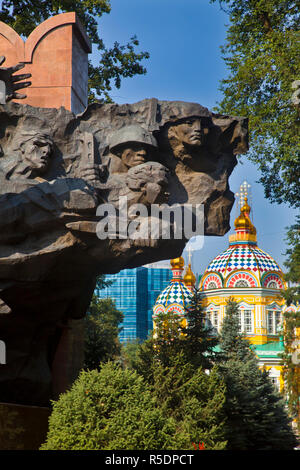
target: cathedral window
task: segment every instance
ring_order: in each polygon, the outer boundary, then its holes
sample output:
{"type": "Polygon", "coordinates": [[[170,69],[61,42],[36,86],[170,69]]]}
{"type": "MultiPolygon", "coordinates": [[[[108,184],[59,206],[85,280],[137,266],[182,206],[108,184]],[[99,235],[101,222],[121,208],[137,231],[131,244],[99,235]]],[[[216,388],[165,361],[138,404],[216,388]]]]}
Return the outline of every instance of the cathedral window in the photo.
{"type": "Polygon", "coordinates": [[[271,281],[270,283],[269,281],[268,288],[278,288],[277,283],[275,281],[271,281]]]}
{"type": "Polygon", "coordinates": [[[206,324],[211,330],[212,328],[211,334],[213,334],[217,333],[219,324],[219,311],[217,310],[210,310],[206,312],[206,324]]]}
{"type": "Polygon", "coordinates": [[[267,328],[268,334],[278,334],[280,328],[281,318],[281,312],[278,310],[274,310],[270,311],[270,309],[267,313],[267,328]]]}
{"type": "Polygon", "coordinates": [[[212,328],[218,329],[218,310],[217,310],[210,312],[210,317],[211,325],[214,327],[212,328]]]}
{"type": "Polygon", "coordinates": [[[216,282],[212,281],[210,281],[207,286],[207,289],[216,289],[217,287],[217,286],[216,282]]]}
{"type": "Polygon", "coordinates": [[[240,332],[248,333],[253,333],[253,315],[251,310],[246,310],[243,309],[239,310],[239,314],[238,319],[239,317],[239,324],[240,332]]]}
{"type": "Polygon", "coordinates": [[[248,282],[244,280],[240,280],[236,282],[234,287],[249,287],[248,282]]]}
{"type": "Polygon", "coordinates": [[[270,377],[271,381],[276,389],[279,391],[280,389],[280,382],[278,377],[270,377]]]}

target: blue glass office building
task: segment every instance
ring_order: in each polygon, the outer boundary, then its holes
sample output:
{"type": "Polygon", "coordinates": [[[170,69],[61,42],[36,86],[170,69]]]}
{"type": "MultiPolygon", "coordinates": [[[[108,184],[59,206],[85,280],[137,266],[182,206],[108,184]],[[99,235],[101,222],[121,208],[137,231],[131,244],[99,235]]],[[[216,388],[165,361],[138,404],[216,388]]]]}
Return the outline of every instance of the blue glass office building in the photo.
{"type": "Polygon", "coordinates": [[[147,315],[148,321],[148,335],[152,331],[153,327],[152,317],[153,313],[153,307],[156,301],[158,296],[162,291],[169,283],[172,278],[172,272],[170,267],[147,267],[148,273],[147,285],[148,289],[148,305],[147,309],[148,311],[147,315]]]}
{"type": "Polygon", "coordinates": [[[106,276],[106,280],[114,281],[111,285],[100,291],[96,290],[95,294],[102,298],[111,298],[115,300],[117,308],[124,313],[124,317],[123,328],[120,334],[120,341],[123,343],[136,339],[145,340],[152,329],[152,309],[157,297],[160,293],[167,285],[172,277],[172,273],[169,267],[161,266],[154,264],[132,269],[126,269],[116,274],[106,276]]]}

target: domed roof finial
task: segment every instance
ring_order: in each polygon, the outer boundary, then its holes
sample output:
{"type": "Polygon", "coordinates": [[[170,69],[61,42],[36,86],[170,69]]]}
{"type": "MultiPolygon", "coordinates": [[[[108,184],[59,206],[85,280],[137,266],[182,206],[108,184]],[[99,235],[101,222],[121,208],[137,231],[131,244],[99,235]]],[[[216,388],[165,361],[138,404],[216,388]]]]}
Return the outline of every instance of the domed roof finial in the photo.
{"type": "Polygon", "coordinates": [[[182,272],[184,268],[184,258],[180,256],[181,257],[175,258],[170,260],[171,268],[173,275],[171,282],[174,282],[180,280],[181,280],[182,283],[182,272]]]}
{"type": "Polygon", "coordinates": [[[188,266],[184,275],[183,280],[186,286],[191,290],[194,288],[196,282],[196,278],[192,270],[191,265],[192,256],[192,252],[190,248],[187,249],[188,253],[188,266]]]}
{"type": "Polygon", "coordinates": [[[170,262],[172,269],[176,269],[183,270],[184,266],[184,259],[183,257],[179,257],[177,258],[171,259],[170,262]]]}
{"type": "Polygon", "coordinates": [[[240,185],[240,189],[236,196],[238,199],[238,205],[240,209],[240,213],[234,222],[236,234],[229,237],[230,242],[235,242],[233,243],[242,242],[248,242],[256,244],[256,229],[252,222],[250,218],[250,214],[251,208],[248,202],[249,196],[251,199],[251,190],[250,192],[251,185],[245,181],[240,185]]]}

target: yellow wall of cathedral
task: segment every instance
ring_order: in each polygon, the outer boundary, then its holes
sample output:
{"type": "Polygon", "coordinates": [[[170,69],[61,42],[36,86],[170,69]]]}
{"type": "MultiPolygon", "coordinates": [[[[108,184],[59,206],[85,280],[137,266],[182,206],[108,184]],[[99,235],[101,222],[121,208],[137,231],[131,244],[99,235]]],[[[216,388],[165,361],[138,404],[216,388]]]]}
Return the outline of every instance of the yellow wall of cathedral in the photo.
{"type": "Polygon", "coordinates": [[[284,300],[280,295],[266,296],[264,297],[256,295],[249,295],[245,294],[239,295],[228,292],[228,295],[213,295],[208,293],[207,291],[202,292],[203,298],[203,305],[207,312],[209,312],[210,307],[216,307],[219,312],[219,320],[218,329],[220,329],[221,324],[225,316],[227,301],[230,296],[232,298],[238,303],[250,308],[253,314],[252,318],[253,324],[253,328],[251,334],[246,334],[246,338],[253,344],[264,344],[270,341],[278,341],[278,335],[269,334],[267,330],[267,317],[266,317],[268,308],[275,304],[282,308],[284,304],[284,300]]]}
{"type": "MultiPolygon", "coordinates": [[[[226,295],[219,289],[219,295],[208,291],[202,292],[203,298],[203,306],[207,314],[213,310],[218,311],[218,329],[219,331],[226,312],[227,300],[230,297],[239,304],[250,309],[253,315],[253,329],[251,334],[245,334],[245,338],[249,340],[252,345],[261,345],[272,342],[278,342],[279,338],[278,334],[270,334],[267,330],[267,315],[268,309],[275,305],[281,310],[285,303],[283,297],[277,294],[271,295],[257,295],[242,293],[240,295],[227,289],[226,295]]],[[[273,357],[265,358],[259,357],[260,368],[270,371],[272,368],[273,378],[277,375],[276,380],[276,384],[280,391],[283,391],[284,381],[283,381],[281,361],[279,357],[275,358],[273,357]]]]}

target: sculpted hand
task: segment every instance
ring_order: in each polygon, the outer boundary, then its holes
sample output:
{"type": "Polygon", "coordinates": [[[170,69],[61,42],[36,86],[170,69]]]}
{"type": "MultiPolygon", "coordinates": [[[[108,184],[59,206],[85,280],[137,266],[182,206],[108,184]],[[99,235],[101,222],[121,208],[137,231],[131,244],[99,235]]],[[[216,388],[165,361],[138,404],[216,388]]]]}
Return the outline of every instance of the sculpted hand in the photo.
{"type": "MultiPolygon", "coordinates": [[[[26,98],[26,95],[17,93],[16,90],[22,89],[27,87],[31,85],[31,81],[22,81],[32,77],[30,73],[25,74],[21,74],[13,76],[15,72],[25,67],[25,63],[20,63],[16,65],[11,67],[0,67],[0,76],[0,80],[4,82],[6,90],[5,97],[5,103],[13,99],[22,99],[26,98]]],[[[5,60],[5,56],[0,56],[0,66],[2,65],[5,60]]]]}
{"type": "Polygon", "coordinates": [[[92,184],[98,182],[102,181],[105,177],[107,172],[107,168],[106,165],[102,165],[94,164],[89,164],[82,166],[80,173],[80,177],[92,184]]]}

